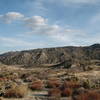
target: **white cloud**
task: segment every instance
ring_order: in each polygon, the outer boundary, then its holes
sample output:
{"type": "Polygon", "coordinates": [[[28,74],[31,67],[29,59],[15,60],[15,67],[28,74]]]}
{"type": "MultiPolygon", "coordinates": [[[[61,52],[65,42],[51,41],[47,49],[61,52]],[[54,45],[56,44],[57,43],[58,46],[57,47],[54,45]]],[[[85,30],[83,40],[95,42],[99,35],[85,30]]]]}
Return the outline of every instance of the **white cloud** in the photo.
{"type": "Polygon", "coordinates": [[[19,47],[24,48],[22,47],[32,48],[36,47],[38,44],[38,46],[42,46],[46,44],[39,42],[28,42],[22,39],[13,38],[5,37],[0,37],[0,42],[1,46],[8,47],[19,47]]]}
{"type": "Polygon", "coordinates": [[[97,38],[100,37],[98,34],[95,36],[94,35],[83,31],[84,30],[76,29],[68,28],[67,26],[67,28],[63,26],[55,24],[50,24],[48,23],[48,19],[43,18],[45,17],[38,16],[34,16],[30,18],[28,18],[24,21],[25,23],[28,27],[29,28],[31,28],[31,32],[28,33],[32,35],[36,34],[41,35],[42,35],[42,34],[46,36],[53,41],[64,44],[68,44],[72,45],[70,44],[75,45],[75,44],[80,45],[80,44],[82,45],[87,44],[100,42],[100,40],[97,38]]]}
{"type": "Polygon", "coordinates": [[[42,18],[44,17],[38,16],[34,16],[30,18],[26,18],[24,19],[25,25],[32,29],[33,29],[44,26],[46,23],[46,19],[42,18]]]}
{"type": "Polygon", "coordinates": [[[87,3],[91,4],[92,3],[96,3],[100,1],[98,0],[63,0],[64,2],[75,3],[87,3]]]}
{"type": "MultiPolygon", "coordinates": [[[[23,26],[26,26],[29,31],[28,33],[27,31],[27,35],[34,36],[34,34],[35,34],[40,37],[41,37],[42,34],[43,36],[48,38],[50,40],[55,42],[55,43],[59,42],[57,43],[70,44],[80,44],[78,45],[88,43],[99,42],[100,40],[98,39],[99,35],[98,35],[94,37],[95,36],[90,36],[90,34],[88,34],[85,32],[81,30],[77,29],[72,29],[67,27],[67,28],[63,26],[55,24],[49,24],[48,19],[44,18],[45,17],[39,16],[27,17],[22,14],[18,13],[16,14],[12,13],[12,15],[9,11],[9,13],[1,16],[1,17],[7,16],[4,18],[8,20],[8,23],[13,21],[17,19],[19,19],[23,17],[22,21],[21,19],[20,21],[26,25],[23,26]],[[81,43],[79,42],[82,41],[81,43]],[[9,18],[8,16],[9,14],[9,18]]],[[[22,46],[29,47],[35,47],[40,46],[38,47],[45,45],[46,41],[44,39],[45,43],[37,42],[35,40],[35,43],[28,42],[20,39],[12,38],[8,38],[2,37],[1,39],[0,37],[0,42],[4,44],[4,45],[10,47],[10,46],[17,47],[15,46],[22,47],[20,46],[24,47],[22,46]]]]}
{"type": "Polygon", "coordinates": [[[61,42],[65,43],[63,42],[71,42],[73,40],[74,42],[75,38],[80,37],[84,37],[86,34],[80,30],[68,29],[70,28],[63,27],[59,25],[55,24],[49,24],[47,19],[44,18],[40,16],[34,16],[30,18],[26,18],[24,21],[26,26],[31,29],[31,32],[27,32],[27,34],[32,34],[30,35],[35,34],[39,34],[37,35],[43,34],[47,36],[53,40],[61,42]]]}
{"type": "Polygon", "coordinates": [[[16,12],[9,12],[4,15],[0,15],[0,21],[1,19],[4,23],[8,23],[8,24],[12,22],[13,21],[23,18],[25,16],[23,14],[16,12]]]}
{"type": "Polygon", "coordinates": [[[27,32],[27,33],[32,34],[44,34],[49,36],[49,37],[54,39],[54,38],[56,39],[61,38],[60,41],[65,41],[67,38],[77,36],[85,34],[81,32],[80,34],[80,30],[75,30],[60,26],[61,25],[54,24],[50,24],[48,23],[48,19],[45,18],[41,16],[37,16],[27,17],[20,13],[16,12],[10,12],[4,15],[1,15],[1,19],[2,17],[6,23],[10,23],[15,20],[19,19],[23,17],[23,18],[24,19],[20,20],[23,24],[24,21],[25,26],[30,29],[31,29],[31,32],[27,32]]]}
{"type": "Polygon", "coordinates": [[[56,25],[50,25],[48,24],[48,20],[40,16],[34,16],[30,18],[26,18],[24,21],[25,25],[30,29],[33,30],[29,33],[34,34],[46,34],[50,35],[51,34],[55,34],[59,32],[60,30],[61,32],[60,26],[56,25]]]}
{"type": "Polygon", "coordinates": [[[83,39],[86,36],[86,33],[80,30],[73,30],[73,29],[64,29],[62,30],[62,33],[59,32],[60,33],[54,34],[50,36],[56,41],[59,41],[63,43],[67,43],[67,44],[70,44],[75,42],[76,43],[79,39],[83,39]],[[76,42],[75,41],[76,41],[76,42]]]}

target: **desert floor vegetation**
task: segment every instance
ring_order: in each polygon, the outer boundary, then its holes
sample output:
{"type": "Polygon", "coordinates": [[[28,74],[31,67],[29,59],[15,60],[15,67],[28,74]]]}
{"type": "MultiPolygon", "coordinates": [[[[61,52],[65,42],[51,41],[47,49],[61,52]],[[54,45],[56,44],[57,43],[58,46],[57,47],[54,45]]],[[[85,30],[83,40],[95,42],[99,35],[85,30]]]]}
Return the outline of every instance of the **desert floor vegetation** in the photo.
{"type": "Polygon", "coordinates": [[[95,70],[95,72],[92,71],[76,73],[72,71],[72,72],[66,69],[57,69],[43,68],[45,69],[37,68],[28,69],[22,68],[24,69],[16,68],[9,70],[8,66],[6,69],[6,66],[4,70],[1,69],[0,74],[0,94],[1,100],[38,100],[48,100],[52,98],[52,100],[100,100],[100,86],[99,82],[100,78],[99,70],[95,70]],[[96,78],[95,75],[95,74],[92,73],[96,73],[96,78]],[[40,75],[39,73],[40,71],[40,75]]]}

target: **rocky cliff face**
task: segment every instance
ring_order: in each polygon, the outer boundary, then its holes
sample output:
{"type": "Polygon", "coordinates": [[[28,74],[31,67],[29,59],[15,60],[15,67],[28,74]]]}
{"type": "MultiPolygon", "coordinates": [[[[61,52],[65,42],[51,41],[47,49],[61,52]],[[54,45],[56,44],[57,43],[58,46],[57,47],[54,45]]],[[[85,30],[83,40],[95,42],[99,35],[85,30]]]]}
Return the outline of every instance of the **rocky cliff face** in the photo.
{"type": "Polygon", "coordinates": [[[29,66],[36,65],[49,64],[53,64],[62,63],[62,62],[71,60],[71,63],[74,63],[77,59],[77,61],[84,60],[96,60],[100,61],[100,44],[94,44],[94,45],[83,47],[74,47],[72,46],[66,47],[50,48],[38,49],[26,51],[15,52],[11,52],[0,55],[0,61],[5,64],[10,65],[31,65],[29,66]]]}

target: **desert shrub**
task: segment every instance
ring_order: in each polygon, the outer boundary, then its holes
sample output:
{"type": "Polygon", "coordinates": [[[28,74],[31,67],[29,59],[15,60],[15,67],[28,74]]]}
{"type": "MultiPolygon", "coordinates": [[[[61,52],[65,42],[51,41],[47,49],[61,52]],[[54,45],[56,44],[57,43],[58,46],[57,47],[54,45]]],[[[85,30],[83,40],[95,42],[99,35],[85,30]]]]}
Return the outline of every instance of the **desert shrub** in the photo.
{"type": "Polygon", "coordinates": [[[25,73],[21,75],[20,78],[22,79],[26,79],[30,74],[29,73],[25,73]]]}
{"type": "Polygon", "coordinates": [[[48,92],[48,96],[57,97],[61,97],[61,90],[57,88],[52,88],[54,89],[50,89],[48,92]]]}
{"type": "Polygon", "coordinates": [[[64,64],[64,68],[70,68],[72,64],[72,59],[69,59],[65,61],[64,64]]]}
{"type": "Polygon", "coordinates": [[[100,100],[100,94],[96,92],[92,91],[91,92],[85,93],[79,95],[76,100],[100,100]]]}
{"type": "Polygon", "coordinates": [[[79,88],[80,86],[80,84],[76,81],[65,81],[63,85],[63,88],[79,88]]]}
{"type": "Polygon", "coordinates": [[[32,82],[33,81],[33,77],[30,76],[25,79],[24,78],[24,82],[32,82]]]}
{"type": "Polygon", "coordinates": [[[85,93],[89,90],[84,89],[86,88],[80,87],[82,88],[74,89],[73,92],[73,96],[79,95],[83,93],[85,93]]]}
{"type": "Polygon", "coordinates": [[[61,85],[61,84],[60,80],[56,79],[49,79],[47,82],[47,88],[54,88],[62,86],[61,85]]]}
{"type": "Polygon", "coordinates": [[[83,87],[86,88],[91,88],[91,84],[89,80],[87,80],[83,82],[83,87]]]}
{"type": "Polygon", "coordinates": [[[36,81],[29,85],[29,88],[33,90],[41,90],[45,87],[44,86],[43,82],[39,80],[40,81],[36,81]]]}
{"type": "Polygon", "coordinates": [[[7,90],[11,88],[14,88],[18,85],[14,82],[10,82],[12,83],[6,83],[5,86],[6,91],[7,90]]]}
{"type": "Polygon", "coordinates": [[[66,89],[62,90],[62,96],[65,96],[63,97],[67,96],[68,97],[72,95],[73,90],[70,88],[64,88],[66,89]]]}
{"type": "Polygon", "coordinates": [[[10,98],[13,97],[17,98],[21,98],[25,96],[27,92],[27,86],[23,85],[19,85],[21,86],[17,86],[14,88],[9,89],[5,91],[4,97],[10,98]]]}

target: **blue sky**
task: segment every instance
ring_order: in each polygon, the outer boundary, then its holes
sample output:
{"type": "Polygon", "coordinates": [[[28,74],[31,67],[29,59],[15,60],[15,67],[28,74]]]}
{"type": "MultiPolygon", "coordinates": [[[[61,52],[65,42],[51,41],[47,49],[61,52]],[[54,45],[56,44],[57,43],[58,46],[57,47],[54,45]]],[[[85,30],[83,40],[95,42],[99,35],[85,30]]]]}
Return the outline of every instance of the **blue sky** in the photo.
{"type": "Polygon", "coordinates": [[[72,45],[77,46],[90,45],[96,43],[100,43],[100,0],[0,0],[0,53],[11,51],[22,50],[26,49],[43,48],[51,47],[64,46],[72,45]]]}

